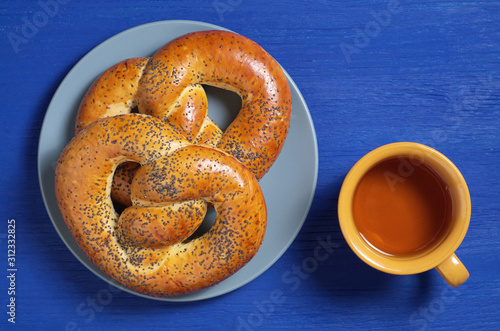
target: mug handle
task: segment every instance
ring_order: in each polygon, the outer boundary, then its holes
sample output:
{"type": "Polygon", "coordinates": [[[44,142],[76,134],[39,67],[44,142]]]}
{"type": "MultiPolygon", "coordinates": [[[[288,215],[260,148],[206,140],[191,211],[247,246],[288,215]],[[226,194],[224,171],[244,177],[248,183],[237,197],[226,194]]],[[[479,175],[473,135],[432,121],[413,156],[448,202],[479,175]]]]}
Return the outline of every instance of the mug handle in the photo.
{"type": "Polygon", "coordinates": [[[438,272],[451,287],[456,287],[464,283],[469,277],[469,273],[463,264],[454,253],[448,258],[435,268],[438,272]]]}

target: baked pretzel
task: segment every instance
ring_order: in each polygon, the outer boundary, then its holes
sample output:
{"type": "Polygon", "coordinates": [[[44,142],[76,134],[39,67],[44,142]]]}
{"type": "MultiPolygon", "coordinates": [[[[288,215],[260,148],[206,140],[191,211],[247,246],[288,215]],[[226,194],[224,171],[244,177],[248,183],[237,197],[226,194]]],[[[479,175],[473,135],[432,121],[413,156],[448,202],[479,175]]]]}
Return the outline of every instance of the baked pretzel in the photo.
{"type": "MultiPolygon", "coordinates": [[[[107,70],[90,88],[79,107],[76,123],[76,132],[99,118],[131,112],[136,104],[139,112],[159,117],[175,127],[192,143],[216,146],[235,157],[251,170],[258,179],[262,178],[279,155],[288,132],[292,108],[290,89],[285,75],[278,63],[256,43],[243,36],[230,32],[217,30],[196,32],[184,35],[168,43],[150,58],[140,58],[125,60],[107,70]],[[242,99],[242,107],[237,117],[224,133],[208,118],[206,95],[201,84],[211,85],[236,92],[242,99]]],[[[129,164],[118,169],[112,192],[114,199],[125,205],[130,205],[130,185],[136,165],[129,164]]]]}
{"type": "Polygon", "coordinates": [[[155,117],[138,114],[128,114],[104,118],[91,124],[72,139],[62,152],[57,164],[55,182],[55,190],[59,208],[70,231],[83,251],[95,265],[118,282],[135,291],[152,296],[172,296],[199,290],[217,283],[235,273],[255,255],[263,240],[266,226],[266,205],[256,177],[241,163],[221,150],[192,144],[170,126],[155,117]],[[120,215],[115,211],[110,195],[113,174],[118,165],[129,160],[141,164],[134,177],[131,193],[133,206],[127,208],[120,215]],[[201,237],[188,239],[204,218],[207,202],[212,203],[217,213],[215,224],[201,237]]]}

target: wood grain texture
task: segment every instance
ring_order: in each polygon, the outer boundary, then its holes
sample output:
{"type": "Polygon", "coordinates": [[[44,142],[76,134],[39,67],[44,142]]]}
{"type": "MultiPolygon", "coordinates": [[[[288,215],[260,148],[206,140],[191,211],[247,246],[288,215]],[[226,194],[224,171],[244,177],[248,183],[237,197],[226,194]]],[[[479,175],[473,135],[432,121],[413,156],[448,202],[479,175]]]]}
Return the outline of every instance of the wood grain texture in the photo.
{"type": "MultiPolygon", "coordinates": [[[[0,114],[0,132],[3,142],[1,163],[0,200],[2,223],[0,227],[0,258],[4,259],[0,273],[0,300],[5,310],[8,303],[7,254],[7,219],[16,219],[16,324],[24,329],[103,329],[318,330],[395,329],[400,330],[465,329],[498,329],[500,325],[500,257],[495,253],[500,244],[499,205],[500,121],[500,4],[496,1],[326,1],[201,0],[191,1],[65,1],[47,0],[13,1],[3,0],[0,5],[0,82],[3,110],[0,114]],[[194,303],[166,303],[143,299],[113,289],[86,269],[67,249],[52,226],[43,203],[38,184],[36,158],[39,134],[46,109],[58,85],[77,61],[98,44],[121,31],[144,23],[173,19],[198,20],[223,26],[253,39],[277,59],[295,81],[309,106],[316,130],[320,158],[317,190],[310,212],[303,228],[287,252],[265,273],[244,287],[221,297],[194,303]],[[344,241],[337,220],[337,198],[343,178],[359,157],[379,146],[394,141],[413,141],[430,145],[448,156],[462,172],[469,185],[473,207],[470,228],[457,254],[472,275],[466,284],[454,290],[449,289],[435,270],[412,276],[387,275],[368,267],[355,256],[344,241]],[[28,31],[25,24],[39,22],[36,30],[28,31]],[[14,34],[22,38],[13,43],[14,34]]],[[[0,329],[10,324],[4,311],[0,318],[0,329]]]]}

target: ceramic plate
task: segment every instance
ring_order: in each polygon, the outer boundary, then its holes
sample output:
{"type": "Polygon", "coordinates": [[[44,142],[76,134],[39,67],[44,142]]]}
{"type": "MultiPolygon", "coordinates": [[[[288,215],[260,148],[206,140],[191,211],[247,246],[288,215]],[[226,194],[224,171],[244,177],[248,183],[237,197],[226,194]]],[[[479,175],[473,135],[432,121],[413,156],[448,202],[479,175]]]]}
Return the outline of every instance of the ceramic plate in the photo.
{"type": "MultiPolygon", "coordinates": [[[[79,103],[89,86],[101,73],[114,64],[127,58],[152,55],[159,48],[172,39],[190,32],[213,29],[226,30],[218,26],[194,21],[162,21],[139,26],[125,31],[107,40],[92,50],[75,65],[62,82],[52,99],[43,122],[39,143],[38,158],[39,180],[44,201],[49,215],[55,228],[63,241],[74,255],[89,269],[99,277],[125,291],[144,297],[149,297],[130,290],[113,281],[92,263],[81,250],[67,228],[57,206],[54,187],[55,165],[60,153],[73,136],[74,122],[79,103]]],[[[190,294],[169,298],[153,298],[165,301],[190,301],[207,299],[233,291],[254,279],[270,267],[285,251],[296,237],[305,220],[312,202],[317,180],[318,162],[318,153],[315,132],[308,108],[295,84],[287,73],[288,80],[291,88],[293,105],[290,131],[281,154],[271,169],[260,182],[264,193],[268,210],[268,223],[265,239],[257,255],[244,267],[227,279],[212,287],[190,294]]],[[[218,89],[211,88],[207,91],[210,116],[217,122],[227,121],[239,99],[218,89]]]]}

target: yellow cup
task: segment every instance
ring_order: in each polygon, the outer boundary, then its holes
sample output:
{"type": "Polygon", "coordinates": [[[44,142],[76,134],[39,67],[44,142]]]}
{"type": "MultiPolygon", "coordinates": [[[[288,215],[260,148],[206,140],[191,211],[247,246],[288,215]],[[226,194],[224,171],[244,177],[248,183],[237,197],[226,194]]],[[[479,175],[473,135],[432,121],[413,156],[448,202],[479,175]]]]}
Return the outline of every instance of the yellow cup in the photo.
{"type": "Polygon", "coordinates": [[[338,204],[338,216],[342,232],[351,249],[366,263],[377,269],[388,273],[404,275],[420,273],[435,268],[450,286],[455,287],[464,283],[469,277],[468,271],[455,254],[465,235],[469,225],[471,210],[471,202],[467,185],[462,175],[453,163],[439,152],[427,146],[415,143],[401,142],[382,146],[369,153],[359,160],[348,173],[344,181],[340,192],[338,204]],[[368,171],[381,162],[389,159],[405,157],[432,168],[435,172],[441,176],[449,191],[452,203],[451,218],[445,234],[428,247],[412,255],[397,256],[382,252],[367,241],[357,228],[354,217],[353,207],[354,197],[359,183],[368,171]]]}

